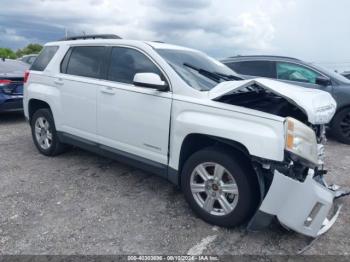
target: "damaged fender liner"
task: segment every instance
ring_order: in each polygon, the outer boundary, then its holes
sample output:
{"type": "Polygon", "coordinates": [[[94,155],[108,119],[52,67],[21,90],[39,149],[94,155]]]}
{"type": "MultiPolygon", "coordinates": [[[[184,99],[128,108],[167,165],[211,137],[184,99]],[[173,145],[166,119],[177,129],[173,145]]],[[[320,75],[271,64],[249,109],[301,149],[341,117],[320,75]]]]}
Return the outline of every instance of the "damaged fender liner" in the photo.
{"type": "Polygon", "coordinates": [[[248,225],[248,229],[254,231],[258,230],[269,225],[275,215],[280,223],[293,230],[304,235],[312,237],[316,237],[328,231],[335,222],[340,212],[341,206],[337,208],[335,213],[330,219],[328,217],[333,207],[333,203],[336,193],[323,186],[313,179],[314,171],[310,169],[309,173],[304,182],[298,181],[286,176],[275,170],[273,180],[269,190],[262,203],[259,209],[248,225]]]}

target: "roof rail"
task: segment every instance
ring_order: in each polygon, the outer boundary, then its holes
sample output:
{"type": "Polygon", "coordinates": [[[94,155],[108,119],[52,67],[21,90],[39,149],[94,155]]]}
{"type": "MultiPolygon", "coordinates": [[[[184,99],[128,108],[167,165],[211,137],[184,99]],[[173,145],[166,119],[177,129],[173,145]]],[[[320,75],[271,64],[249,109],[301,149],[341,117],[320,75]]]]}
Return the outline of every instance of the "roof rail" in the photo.
{"type": "Polygon", "coordinates": [[[123,39],[119,36],[114,34],[93,34],[89,35],[80,35],[67,37],[59,40],[60,41],[80,40],[93,39],[123,39]]]}

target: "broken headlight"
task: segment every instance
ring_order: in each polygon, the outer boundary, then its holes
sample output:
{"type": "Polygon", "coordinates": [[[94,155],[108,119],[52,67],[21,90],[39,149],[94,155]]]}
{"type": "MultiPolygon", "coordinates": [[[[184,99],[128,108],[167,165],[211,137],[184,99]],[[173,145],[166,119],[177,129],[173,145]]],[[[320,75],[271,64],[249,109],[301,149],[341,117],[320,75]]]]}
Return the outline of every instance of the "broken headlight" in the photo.
{"type": "Polygon", "coordinates": [[[286,120],[286,138],[285,149],[292,154],[312,163],[314,165],[318,165],[318,160],[317,141],[315,132],[312,129],[301,122],[293,118],[287,117],[286,120]]]}

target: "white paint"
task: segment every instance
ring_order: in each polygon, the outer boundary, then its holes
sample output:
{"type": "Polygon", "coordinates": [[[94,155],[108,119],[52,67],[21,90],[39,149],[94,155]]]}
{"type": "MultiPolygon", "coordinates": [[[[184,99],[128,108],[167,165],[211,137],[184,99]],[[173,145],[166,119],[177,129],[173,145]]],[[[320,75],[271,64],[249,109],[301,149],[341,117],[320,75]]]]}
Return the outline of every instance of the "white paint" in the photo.
{"type": "Polygon", "coordinates": [[[214,236],[209,236],[201,240],[201,242],[197,244],[188,250],[187,254],[190,255],[196,256],[201,255],[206,248],[211,243],[216,239],[217,235],[212,235],[214,236]]]}
{"type": "Polygon", "coordinates": [[[335,222],[339,213],[339,206],[337,211],[329,221],[327,217],[333,205],[333,200],[336,193],[323,186],[313,179],[314,175],[314,171],[310,169],[307,178],[302,182],[290,178],[275,170],[272,183],[269,190],[260,207],[258,210],[271,215],[275,215],[280,223],[297,232],[310,237],[314,238],[326,232],[335,222]],[[311,211],[317,203],[321,203],[321,207],[309,226],[305,226],[304,223],[309,216],[311,211]],[[284,193],[288,191],[288,195],[284,193]]]}

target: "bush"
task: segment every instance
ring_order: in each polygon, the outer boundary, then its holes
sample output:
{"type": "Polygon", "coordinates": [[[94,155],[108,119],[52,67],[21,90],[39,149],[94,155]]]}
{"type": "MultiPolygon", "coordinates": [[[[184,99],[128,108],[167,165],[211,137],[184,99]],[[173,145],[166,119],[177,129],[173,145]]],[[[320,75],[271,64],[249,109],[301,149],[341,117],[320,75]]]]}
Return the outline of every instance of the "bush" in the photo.
{"type": "Polygon", "coordinates": [[[2,58],[15,59],[16,57],[16,55],[11,49],[7,48],[0,48],[0,58],[2,58]]]}
{"type": "Polygon", "coordinates": [[[39,44],[30,44],[25,47],[26,48],[18,49],[16,52],[16,56],[18,57],[22,57],[24,55],[32,54],[36,54],[40,52],[42,50],[43,46],[39,44]]]}
{"type": "Polygon", "coordinates": [[[39,44],[30,44],[25,47],[21,49],[19,49],[15,52],[9,48],[1,48],[0,46],[0,58],[14,59],[19,58],[25,55],[33,54],[37,54],[38,53],[42,50],[43,46],[39,44]]]}

